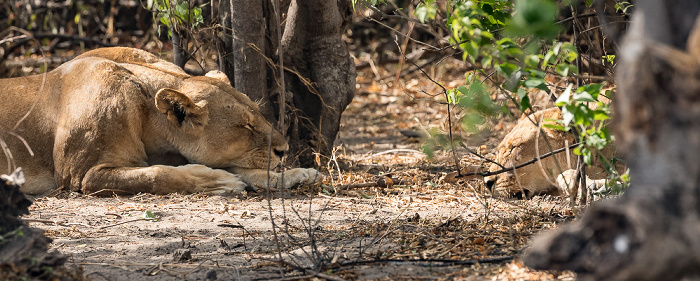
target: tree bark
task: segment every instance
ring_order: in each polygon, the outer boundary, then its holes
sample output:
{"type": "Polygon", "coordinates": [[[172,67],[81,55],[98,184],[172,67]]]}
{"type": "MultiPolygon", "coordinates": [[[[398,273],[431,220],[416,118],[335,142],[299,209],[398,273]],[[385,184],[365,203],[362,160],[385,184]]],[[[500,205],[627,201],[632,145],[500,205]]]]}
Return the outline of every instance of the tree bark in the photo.
{"type": "Polygon", "coordinates": [[[620,199],[602,202],[591,207],[580,220],[537,238],[524,257],[525,264],[538,269],[575,270],[582,280],[674,280],[700,273],[700,160],[700,74],[700,22],[698,18],[700,2],[693,0],[641,0],[634,3],[637,7],[631,26],[620,53],[622,60],[618,68],[618,93],[614,102],[618,149],[625,153],[633,184],[620,199]]]}
{"type": "Polygon", "coordinates": [[[173,63],[183,69],[184,69],[186,64],[189,59],[189,55],[187,49],[187,39],[185,33],[181,34],[180,32],[174,23],[170,23],[172,24],[171,30],[173,50],[173,63]]]}
{"type": "Polygon", "coordinates": [[[341,113],[353,98],[355,89],[355,69],[342,35],[351,11],[350,0],[308,0],[291,2],[284,25],[279,24],[275,19],[271,3],[265,0],[221,0],[219,8],[219,18],[223,26],[230,26],[233,31],[231,38],[225,27],[219,46],[219,66],[238,90],[246,94],[261,105],[261,110],[271,123],[278,125],[280,101],[285,100],[287,114],[284,128],[279,129],[287,132],[293,161],[304,166],[313,166],[316,152],[329,155],[338,131],[341,113]],[[281,100],[277,66],[281,50],[284,61],[286,94],[281,100]],[[284,28],[280,46],[276,28],[284,28]]]}
{"type": "Polygon", "coordinates": [[[226,74],[230,81],[234,81],[234,74],[235,72],[233,54],[233,41],[231,25],[231,0],[219,0],[218,15],[220,23],[223,28],[219,31],[216,42],[218,64],[219,70],[226,74]]]}
{"type": "Polygon", "coordinates": [[[329,156],[339,128],[341,114],[354,96],[355,86],[355,66],[349,55],[347,47],[342,40],[342,35],[351,11],[350,1],[344,0],[330,1],[326,0],[293,0],[289,8],[287,21],[282,41],[286,67],[295,70],[299,73],[287,72],[288,89],[293,93],[293,104],[299,115],[292,119],[290,147],[299,155],[299,162],[304,166],[311,166],[314,160],[313,151],[329,156]]]}
{"type": "Polygon", "coordinates": [[[249,96],[252,100],[257,102],[261,105],[260,108],[264,115],[269,117],[271,114],[271,109],[267,89],[267,69],[265,61],[265,38],[266,24],[263,12],[263,5],[264,0],[231,0],[230,4],[231,24],[233,40],[232,47],[232,54],[234,73],[231,75],[227,73],[235,88],[249,96]]]}

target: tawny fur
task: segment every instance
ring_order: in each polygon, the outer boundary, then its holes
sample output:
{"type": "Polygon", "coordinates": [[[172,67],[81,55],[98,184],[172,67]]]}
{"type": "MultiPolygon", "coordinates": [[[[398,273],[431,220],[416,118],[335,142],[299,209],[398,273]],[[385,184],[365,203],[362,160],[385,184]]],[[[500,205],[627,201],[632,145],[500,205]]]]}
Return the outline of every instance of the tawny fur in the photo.
{"type": "MultiPolygon", "coordinates": [[[[554,107],[536,112],[520,119],[511,132],[507,134],[503,140],[497,147],[497,155],[495,161],[506,167],[511,167],[525,162],[554,150],[562,148],[575,143],[574,136],[570,133],[544,127],[538,128],[533,121],[539,124],[551,122],[546,120],[561,119],[561,112],[558,108],[554,107]]],[[[544,194],[562,195],[556,181],[558,175],[567,170],[576,168],[577,157],[572,149],[568,155],[564,152],[553,155],[535,163],[516,170],[485,178],[494,196],[501,197],[511,196],[518,193],[523,193],[527,195],[544,194]]],[[[587,176],[595,179],[604,178],[602,166],[599,161],[595,161],[593,166],[587,168],[587,176]]],[[[604,155],[614,155],[614,148],[603,150],[604,155]]],[[[503,168],[494,164],[488,169],[493,172],[503,168]]]]}
{"type": "MultiPolygon", "coordinates": [[[[58,188],[91,193],[105,189],[129,193],[185,193],[202,192],[225,193],[240,191],[247,185],[267,186],[267,167],[279,165],[281,154],[289,148],[283,137],[263,118],[255,103],[232,87],[224,75],[215,72],[199,77],[190,76],[176,66],[142,50],[118,47],[98,49],[84,54],[46,74],[0,80],[0,97],[7,102],[0,117],[4,140],[12,153],[16,166],[23,167],[27,180],[21,191],[31,194],[44,194],[58,188]],[[8,132],[23,137],[34,152],[32,157],[20,140],[8,132]],[[268,144],[272,143],[272,151],[268,154],[268,144]]],[[[312,182],[318,178],[318,171],[311,169],[293,169],[285,172],[285,186],[279,184],[280,173],[272,173],[272,186],[289,187],[295,184],[312,182]]],[[[0,171],[8,170],[7,164],[0,160],[0,171]]]]}

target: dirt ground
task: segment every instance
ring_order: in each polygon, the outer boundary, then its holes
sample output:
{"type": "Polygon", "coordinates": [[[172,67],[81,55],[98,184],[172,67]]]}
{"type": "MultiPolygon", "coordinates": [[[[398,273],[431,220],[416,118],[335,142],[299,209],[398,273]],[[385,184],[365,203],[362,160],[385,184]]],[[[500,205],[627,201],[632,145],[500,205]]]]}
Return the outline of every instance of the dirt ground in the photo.
{"type": "MultiPolygon", "coordinates": [[[[576,275],[568,272],[543,272],[527,269],[517,260],[534,234],[572,219],[575,213],[560,198],[540,197],[528,201],[492,199],[484,189],[480,179],[471,179],[452,184],[442,181],[445,174],[455,170],[454,155],[439,151],[429,160],[420,150],[421,140],[413,136],[434,128],[447,129],[447,111],[437,86],[405,67],[403,77],[396,84],[394,66],[380,67],[371,66],[358,69],[358,94],[345,113],[336,151],[332,157],[318,159],[325,178],[321,184],[285,191],[250,193],[236,197],[209,196],[200,194],[159,196],[145,194],[129,197],[102,198],[71,194],[36,199],[25,219],[34,227],[45,229],[46,235],[54,239],[51,248],[69,256],[68,266],[82,267],[87,277],[93,280],[300,280],[308,279],[405,280],[574,280],[576,275]],[[392,177],[393,185],[382,187],[358,185],[376,180],[377,176],[392,177]]],[[[467,67],[460,62],[448,60],[425,70],[432,78],[448,88],[462,84],[467,67]]],[[[505,119],[493,123],[493,131],[473,140],[468,147],[492,157],[495,146],[513,123],[505,119]]],[[[456,154],[461,163],[479,165],[483,161],[459,149],[456,154]]]]}

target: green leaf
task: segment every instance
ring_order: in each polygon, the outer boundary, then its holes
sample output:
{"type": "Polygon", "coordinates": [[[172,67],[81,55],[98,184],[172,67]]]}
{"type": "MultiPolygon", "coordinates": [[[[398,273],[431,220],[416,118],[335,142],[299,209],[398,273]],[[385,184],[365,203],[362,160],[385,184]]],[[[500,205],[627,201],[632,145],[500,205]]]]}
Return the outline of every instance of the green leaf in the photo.
{"type": "Polygon", "coordinates": [[[434,0],[426,0],[418,5],[414,13],[419,20],[423,23],[424,23],[428,20],[430,20],[434,19],[437,13],[437,7],[434,0]]]}
{"type": "Polygon", "coordinates": [[[497,41],[496,44],[502,46],[503,48],[512,47],[518,47],[517,44],[515,44],[511,38],[506,37],[497,41]]]}
{"type": "Polygon", "coordinates": [[[489,15],[493,15],[494,12],[492,6],[488,4],[482,4],[482,9],[485,13],[489,15]]]}
{"type": "Polygon", "coordinates": [[[557,64],[555,67],[555,71],[560,75],[566,77],[569,75],[570,67],[572,65],[566,64],[557,64]]]}
{"type": "Polygon", "coordinates": [[[614,65],[615,55],[604,55],[602,59],[602,60],[603,65],[606,65],[606,62],[611,65],[614,65]]]}
{"type": "Polygon", "coordinates": [[[156,219],[156,216],[150,211],[147,210],[143,213],[142,218],[147,219],[156,219]]]}
{"type": "Polygon", "coordinates": [[[521,98],[520,103],[520,109],[521,111],[525,111],[531,107],[529,96],[525,95],[525,96],[521,98]]]}
{"type": "Polygon", "coordinates": [[[538,55],[529,55],[525,57],[525,65],[532,68],[537,67],[540,61],[540,59],[538,55]]]}
{"type": "Polygon", "coordinates": [[[481,67],[483,68],[487,68],[491,65],[493,58],[492,56],[484,56],[482,59],[481,63],[481,67]]]}
{"type": "Polygon", "coordinates": [[[600,150],[604,148],[608,143],[608,141],[604,138],[599,135],[600,134],[594,133],[596,134],[591,134],[586,137],[585,140],[585,144],[590,147],[594,147],[595,149],[600,150]]]}
{"type": "Polygon", "coordinates": [[[496,66],[496,70],[503,74],[505,76],[510,76],[515,72],[520,69],[520,67],[516,65],[511,63],[506,62],[496,66]]]}
{"type": "Polygon", "coordinates": [[[568,128],[563,126],[559,124],[548,122],[547,122],[542,125],[545,128],[547,128],[562,131],[568,131],[568,128]]]}
{"type": "Polygon", "coordinates": [[[581,103],[575,107],[575,109],[571,111],[574,113],[574,119],[576,123],[577,124],[585,126],[589,126],[592,124],[593,116],[593,115],[591,111],[585,104],[581,103]]]}
{"type": "Polygon", "coordinates": [[[546,68],[548,64],[549,64],[551,59],[554,55],[553,52],[550,51],[545,54],[543,59],[542,62],[542,68],[546,68]]]}
{"type": "Polygon", "coordinates": [[[594,120],[601,121],[610,119],[610,113],[602,110],[594,110],[593,112],[593,116],[594,120]]]}
{"type": "Polygon", "coordinates": [[[558,7],[553,1],[543,0],[518,0],[515,6],[515,12],[510,23],[506,25],[509,33],[518,36],[534,36],[535,38],[550,39],[555,37],[560,31],[559,25],[555,24],[555,20],[558,12],[558,7]]]}
{"type": "Polygon", "coordinates": [[[537,77],[542,78],[542,79],[546,77],[546,72],[536,69],[528,69],[531,77],[537,77]]]}
{"type": "Polygon", "coordinates": [[[162,24],[169,28],[170,24],[170,20],[169,22],[166,18],[167,17],[161,16],[160,21],[162,24]]]}
{"type": "Polygon", "coordinates": [[[510,18],[510,14],[502,12],[497,12],[492,15],[498,25],[504,25],[506,21],[506,20],[510,18]]]}
{"type": "Polygon", "coordinates": [[[479,47],[474,41],[468,41],[470,42],[465,42],[465,43],[461,45],[467,54],[471,56],[472,60],[476,59],[478,57],[479,47]]]}
{"type": "Polygon", "coordinates": [[[569,104],[570,100],[571,90],[573,86],[573,84],[568,84],[567,87],[563,93],[559,96],[555,102],[555,105],[559,107],[561,107],[567,104],[569,104]]]}
{"type": "Polygon", "coordinates": [[[176,5],[175,11],[175,15],[176,15],[180,18],[186,21],[188,21],[188,4],[185,0],[185,2],[182,2],[176,5]]]}
{"type": "Polygon", "coordinates": [[[584,102],[594,102],[596,101],[590,93],[583,91],[585,92],[578,92],[574,93],[573,98],[575,101],[584,102]]]}
{"type": "Polygon", "coordinates": [[[593,155],[593,154],[589,149],[585,148],[583,150],[583,159],[585,164],[586,162],[586,165],[592,165],[593,155]]]}
{"type": "Polygon", "coordinates": [[[574,112],[576,108],[572,105],[567,105],[561,108],[562,114],[562,118],[564,126],[568,127],[569,124],[574,120],[575,116],[574,112]]]}
{"type": "Polygon", "coordinates": [[[601,83],[599,84],[591,84],[580,87],[578,91],[584,91],[589,93],[594,99],[598,99],[597,98],[600,93],[602,89],[605,84],[601,83]]]}
{"type": "Polygon", "coordinates": [[[541,78],[535,78],[531,77],[526,79],[523,84],[529,89],[536,88],[541,90],[548,91],[549,89],[547,88],[545,80],[541,78]]]}

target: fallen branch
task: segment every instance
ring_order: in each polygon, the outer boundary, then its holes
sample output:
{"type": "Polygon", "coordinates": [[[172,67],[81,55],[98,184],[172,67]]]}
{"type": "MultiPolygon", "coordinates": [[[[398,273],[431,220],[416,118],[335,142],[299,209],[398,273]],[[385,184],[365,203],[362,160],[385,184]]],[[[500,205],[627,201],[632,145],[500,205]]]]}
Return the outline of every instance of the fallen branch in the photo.
{"type": "Polygon", "coordinates": [[[406,264],[408,263],[426,267],[439,267],[444,266],[465,265],[469,265],[491,263],[496,263],[513,260],[514,256],[513,255],[499,257],[489,258],[473,260],[460,260],[438,259],[423,259],[413,260],[391,259],[381,259],[361,261],[353,261],[349,262],[341,263],[337,266],[331,267],[332,269],[349,266],[362,265],[380,263],[402,263],[406,264]]]}
{"type": "Polygon", "coordinates": [[[39,67],[45,64],[51,65],[55,65],[62,64],[69,61],[76,56],[53,56],[49,57],[36,59],[10,60],[4,62],[6,68],[32,67],[39,67]]]}
{"type": "Polygon", "coordinates": [[[100,193],[105,192],[113,192],[113,194],[124,194],[129,193],[123,190],[115,189],[102,189],[91,193],[84,196],[87,197],[93,196],[100,193]]]}
{"type": "Polygon", "coordinates": [[[9,38],[4,40],[4,43],[13,42],[13,44],[6,49],[0,61],[1,62],[6,60],[9,55],[17,48],[31,41],[47,38],[48,39],[54,39],[84,42],[104,47],[114,47],[118,45],[106,42],[103,42],[100,38],[94,37],[87,37],[69,34],[36,33],[34,34],[28,34],[25,36],[20,36],[9,38]]]}
{"type": "Polygon", "coordinates": [[[35,33],[30,36],[22,37],[15,37],[15,40],[11,40],[15,42],[15,43],[10,50],[15,48],[23,44],[32,40],[45,38],[50,39],[55,39],[75,41],[79,41],[93,44],[105,47],[114,47],[118,45],[112,43],[104,42],[98,37],[88,37],[70,34],[64,34],[42,33],[35,33]]]}
{"type": "Polygon", "coordinates": [[[382,176],[374,182],[368,182],[364,183],[352,184],[342,185],[340,188],[341,190],[346,189],[361,188],[370,187],[391,188],[394,184],[395,180],[390,177],[384,176],[382,176]]]}
{"type": "Polygon", "coordinates": [[[417,150],[411,149],[393,149],[389,150],[381,152],[374,154],[368,155],[370,156],[362,157],[365,159],[386,154],[401,153],[410,153],[415,154],[426,155],[422,152],[417,150]]]}
{"type": "MultiPolygon", "coordinates": [[[[157,264],[135,263],[110,263],[88,262],[80,262],[74,264],[85,266],[85,265],[100,266],[105,266],[121,268],[125,266],[138,266],[138,267],[159,265],[157,264]]],[[[163,266],[189,268],[205,267],[206,268],[219,268],[238,269],[234,266],[231,266],[215,264],[211,265],[203,264],[182,264],[166,263],[162,263],[163,266]]]]}
{"type": "Polygon", "coordinates": [[[280,260],[280,262],[289,267],[302,271],[307,274],[320,278],[327,280],[338,281],[346,281],[343,278],[326,274],[310,269],[302,267],[290,262],[282,260],[280,260]]]}
{"type": "Polygon", "coordinates": [[[45,224],[60,226],[82,226],[90,228],[94,228],[96,227],[83,223],[71,223],[64,220],[52,221],[52,220],[32,219],[22,219],[26,222],[37,222],[45,224]]]}
{"type": "Polygon", "coordinates": [[[468,173],[460,173],[456,175],[453,175],[454,179],[458,179],[466,177],[474,176],[478,176],[485,177],[499,174],[515,170],[535,163],[541,160],[551,156],[565,151],[569,149],[572,149],[580,145],[580,143],[576,143],[566,147],[560,148],[552,151],[548,153],[544,154],[539,157],[536,157],[526,162],[519,164],[515,166],[509,167],[496,171],[491,172],[489,171],[476,171],[468,173]]]}
{"type": "Polygon", "coordinates": [[[154,221],[160,218],[136,218],[138,219],[134,219],[121,222],[113,224],[100,227],[97,229],[105,229],[111,227],[133,222],[147,220],[154,221]]]}

